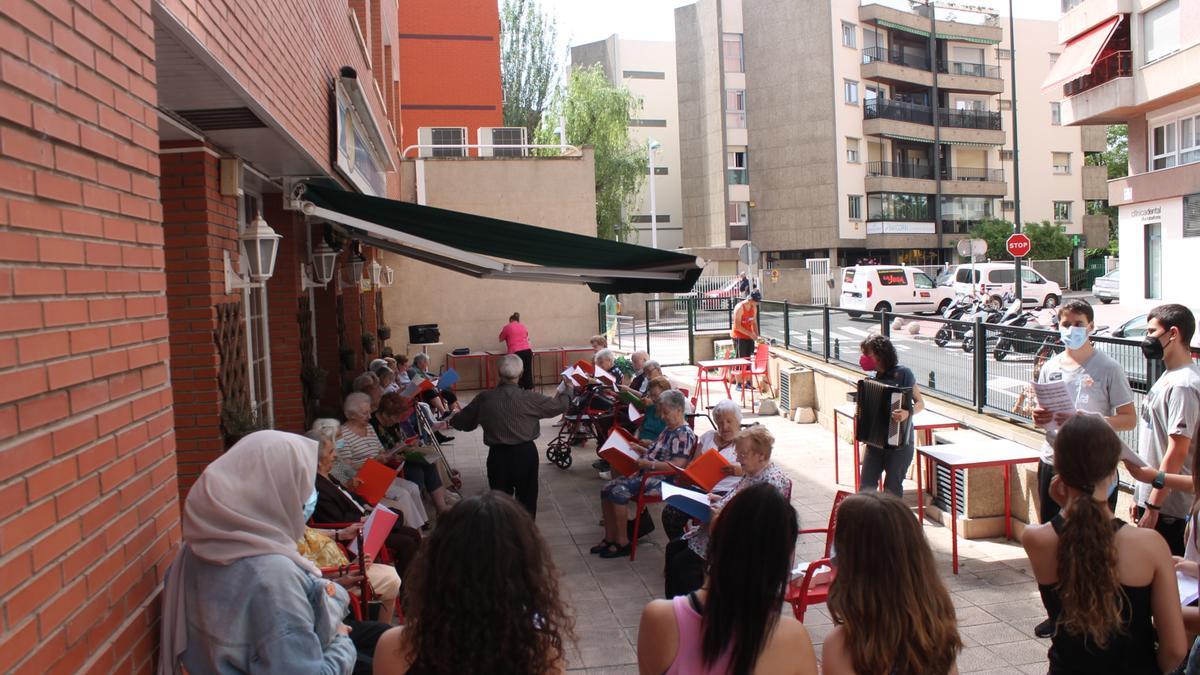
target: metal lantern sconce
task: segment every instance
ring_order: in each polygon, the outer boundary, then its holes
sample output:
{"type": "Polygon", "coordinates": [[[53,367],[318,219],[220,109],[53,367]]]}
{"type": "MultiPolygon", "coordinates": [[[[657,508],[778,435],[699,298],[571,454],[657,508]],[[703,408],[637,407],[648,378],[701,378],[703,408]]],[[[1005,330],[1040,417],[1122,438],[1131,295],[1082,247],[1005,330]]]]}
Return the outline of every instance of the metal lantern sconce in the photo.
{"type": "Polygon", "coordinates": [[[228,250],[224,252],[225,289],[227,294],[237,289],[243,289],[264,284],[273,274],[279,248],[279,243],[282,237],[272,229],[259,212],[253,221],[245,228],[240,237],[241,258],[244,262],[247,271],[245,277],[234,271],[228,250]]]}
{"type": "Polygon", "coordinates": [[[386,287],[391,287],[394,285],[395,277],[395,271],[389,266],[385,266],[383,272],[383,285],[386,287]]]}
{"type": "Polygon", "coordinates": [[[381,284],[381,279],[383,271],[383,266],[377,261],[373,260],[369,267],[370,281],[372,288],[379,288],[381,284]]]}
{"type": "Polygon", "coordinates": [[[307,290],[311,288],[323,288],[334,278],[338,252],[330,247],[323,239],[312,252],[310,265],[302,266],[302,290],[307,290]]]}
{"type": "Polygon", "coordinates": [[[366,260],[357,246],[354,246],[349,260],[347,279],[338,280],[340,288],[361,288],[361,283],[363,279],[363,273],[366,260]]]}

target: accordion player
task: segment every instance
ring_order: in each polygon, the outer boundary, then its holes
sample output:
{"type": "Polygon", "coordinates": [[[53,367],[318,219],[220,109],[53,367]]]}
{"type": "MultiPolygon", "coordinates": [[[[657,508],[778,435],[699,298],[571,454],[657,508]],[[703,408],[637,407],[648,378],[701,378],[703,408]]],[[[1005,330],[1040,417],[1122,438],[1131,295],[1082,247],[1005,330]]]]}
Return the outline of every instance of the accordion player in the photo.
{"type": "Polygon", "coordinates": [[[864,379],[857,382],[856,413],[856,440],[871,446],[886,449],[893,449],[904,445],[909,437],[909,430],[912,423],[913,399],[911,388],[891,386],[872,379],[864,379]],[[897,421],[892,418],[892,413],[900,408],[910,413],[904,421],[897,421]]]}

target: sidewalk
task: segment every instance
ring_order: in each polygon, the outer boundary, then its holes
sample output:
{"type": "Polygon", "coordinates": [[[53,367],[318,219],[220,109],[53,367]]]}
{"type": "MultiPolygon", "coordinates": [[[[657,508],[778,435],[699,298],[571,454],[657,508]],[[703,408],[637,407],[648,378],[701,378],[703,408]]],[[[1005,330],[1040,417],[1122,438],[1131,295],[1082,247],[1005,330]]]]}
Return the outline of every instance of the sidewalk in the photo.
{"type": "MultiPolygon", "coordinates": [[[[639,544],[636,561],[600,559],[587,551],[601,539],[599,500],[601,481],[590,465],[595,457],[593,444],[574,450],[574,465],[565,471],[543,461],[537,522],[562,574],[561,586],[576,615],[577,647],[569,650],[568,667],[570,671],[599,674],[637,673],[636,654],[637,629],[643,605],[663,594],[663,557],[666,540],[659,515],[662,506],[651,506],[657,529],[639,544]]],[[[1049,641],[1033,638],[1032,630],[1045,614],[1023,550],[1016,542],[959,540],[960,574],[952,575],[949,529],[927,522],[924,528],[934,550],[940,572],[958,609],[959,629],[965,646],[958,663],[961,673],[1045,673],[1049,641]]],[[[803,528],[825,526],[835,491],[851,487],[833,483],[832,433],[816,424],[799,425],[778,417],[755,418],[777,437],[773,458],[794,481],[792,500],[803,528]]],[[[445,448],[449,459],[462,474],[465,496],[486,489],[485,454],[481,431],[467,433],[456,432],[456,441],[445,448]]],[[[833,626],[823,605],[809,608],[805,623],[820,655],[820,644],[833,626]]],[[[801,536],[796,553],[796,561],[819,559],[825,550],[822,536],[801,536]]],[[[559,430],[546,419],[538,445],[541,449],[559,430]]],[[[849,480],[851,450],[842,444],[842,479],[849,480]]],[[[915,509],[915,488],[910,482],[906,499],[915,509]]],[[[710,428],[702,417],[697,423],[697,434],[710,428]]]]}

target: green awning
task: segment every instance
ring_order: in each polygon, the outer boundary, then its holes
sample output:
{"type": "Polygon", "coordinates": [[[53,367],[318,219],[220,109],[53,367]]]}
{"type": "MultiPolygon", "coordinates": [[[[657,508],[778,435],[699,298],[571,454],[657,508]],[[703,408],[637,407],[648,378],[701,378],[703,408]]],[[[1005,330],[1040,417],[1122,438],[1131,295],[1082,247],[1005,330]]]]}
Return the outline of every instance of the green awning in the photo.
{"type": "Polygon", "coordinates": [[[584,283],[599,294],[670,292],[689,292],[702,271],[702,261],[693,256],[416,204],[363,195],[308,183],[296,198],[296,206],[306,214],[336,223],[348,229],[351,236],[377,247],[475,277],[563,283],[584,283]]]}
{"type": "Polygon", "coordinates": [[[937,37],[941,39],[966,42],[979,44],[994,45],[999,44],[1000,41],[991,39],[976,37],[972,37],[957,35],[942,33],[938,32],[937,37]]]}
{"type": "MultiPolygon", "coordinates": [[[[944,139],[939,140],[941,144],[973,148],[993,148],[997,144],[950,140],[944,139]]],[[[896,140],[924,143],[933,143],[932,139],[909,136],[898,134],[881,134],[883,137],[896,140]]]]}
{"type": "Polygon", "coordinates": [[[929,31],[916,28],[893,22],[883,19],[876,19],[875,23],[880,26],[913,34],[924,37],[929,37],[929,31]]]}
{"type": "MultiPolygon", "coordinates": [[[[928,30],[912,27],[883,19],[876,19],[875,23],[880,26],[909,33],[923,37],[929,37],[930,33],[928,30]]],[[[981,44],[999,44],[999,40],[994,40],[983,38],[963,36],[948,33],[938,32],[936,35],[938,39],[960,41],[981,44]]]]}

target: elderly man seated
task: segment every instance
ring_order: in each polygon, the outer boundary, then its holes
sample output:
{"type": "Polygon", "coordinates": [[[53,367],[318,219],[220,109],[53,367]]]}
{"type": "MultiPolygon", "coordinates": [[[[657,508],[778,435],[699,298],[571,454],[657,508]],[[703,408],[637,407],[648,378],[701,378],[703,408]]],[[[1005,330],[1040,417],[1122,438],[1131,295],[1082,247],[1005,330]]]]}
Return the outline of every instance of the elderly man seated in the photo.
{"type": "MultiPolygon", "coordinates": [[[[662,393],[656,402],[658,413],[666,422],[666,427],[638,461],[639,472],[631,476],[614,478],[601,489],[601,504],[604,518],[605,536],[590,552],[605,559],[630,556],[631,548],[626,523],[630,519],[629,503],[636,499],[644,474],[686,467],[692,457],[697,438],[685,419],[686,401],[681,392],[671,389],[662,393]]],[[[655,496],[661,495],[662,476],[651,476],[646,479],[645,494],[655,496]]]]}

